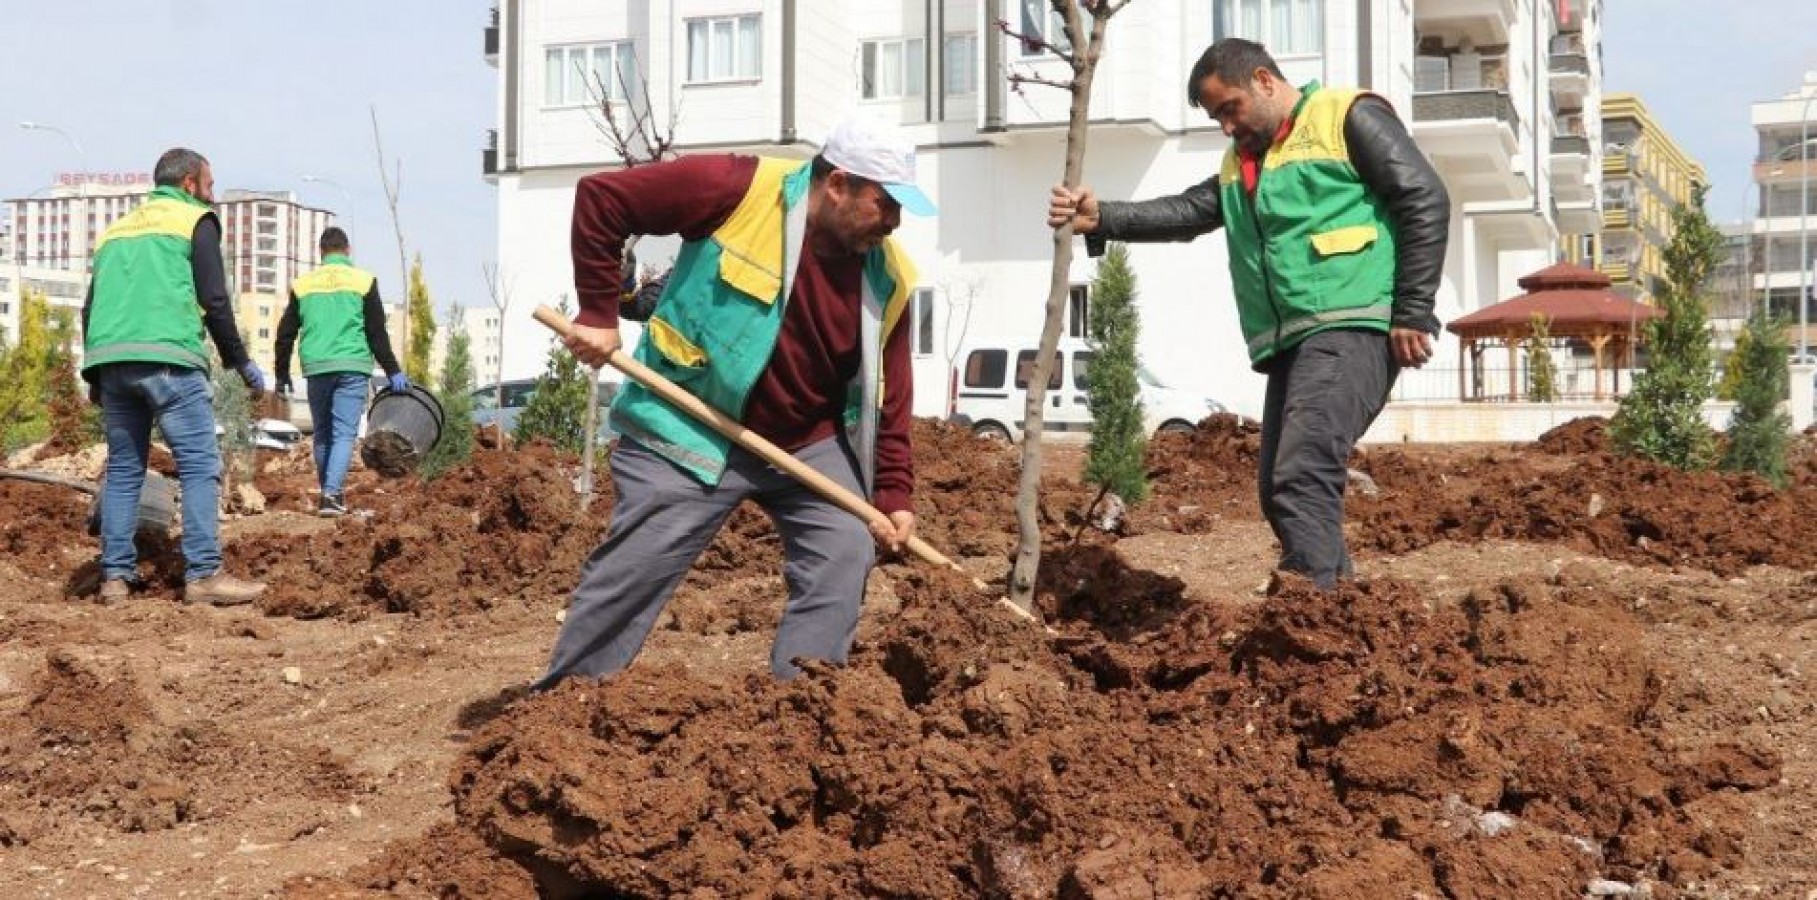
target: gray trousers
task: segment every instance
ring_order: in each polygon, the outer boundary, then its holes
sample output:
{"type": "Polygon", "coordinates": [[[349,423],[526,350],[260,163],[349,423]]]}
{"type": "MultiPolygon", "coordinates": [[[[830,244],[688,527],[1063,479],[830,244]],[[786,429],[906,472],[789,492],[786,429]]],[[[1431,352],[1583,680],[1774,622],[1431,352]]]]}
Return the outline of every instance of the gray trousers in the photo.
{"type": "MultiPolygon", "coordinates": [[[[875,558],[875,544],[866,524],[745,450],[733,446],[721,484],[709,488],[644,445],[627,438],[620,441],[610,461],[616,500],[606,538],[585,562],[546,674],[533,688],[541,691],[572,675],[595,677],[621,671],[633,661],[672,593],[736,507],[749,498],[770,514],[782,539],[785,553],[784,575],[789,594],[771,653],[771,671],[784,680],[800,672],[791,660],[809,658],[844,663],[854,636],[867,578],[875,558]]],[[[794,452],[798,460],[862,496],[856,459],[844,437],[832,437],[794,452]]]]}
{"type": "Polygon", "coordinates": [[[1276,357],[1268,371],[1258,475],[1261,507],[1283,549],[1278,568],[1305,575],[1326,590],[1354,573],[1342,533],[1348,458],[1355,444],[1384,407],[1399,370],[1386,334],[1372,331],[1339,329],[1318,333],[1276,357]]]}

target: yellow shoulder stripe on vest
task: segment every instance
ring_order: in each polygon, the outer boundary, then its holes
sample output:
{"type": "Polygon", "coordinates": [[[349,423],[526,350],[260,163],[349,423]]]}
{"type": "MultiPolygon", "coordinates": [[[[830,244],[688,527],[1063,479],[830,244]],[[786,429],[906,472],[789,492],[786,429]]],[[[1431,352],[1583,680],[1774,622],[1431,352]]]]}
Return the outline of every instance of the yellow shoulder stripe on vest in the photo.
{"type": "Polygon", "coordinates": [[[359,269],[347,266],[332,265],[318,268],[297,278],[291,288],[300,300],[303,296],[333,293],[352,293],[363,297],[371,288],[376,278],[372,274],[359,269]]]}
{"type": "Polygon", "coordinates": [[[176,237],[187,241],[192,238],[196,224],[204,216],[212,213],[208,208],[164,199],[152,199],[144,203],[108,228],[97,244],[97,251],[109,241],[154,236],[176,237]]]}
{"type": "Polygon", "coordinates": [[[882,330],[884,336],[890,335],[908,307],[908,300],[917,282],[918,273],[912,260],[894,237],[887,237],[882,245],[885,269],[894,282],[894,290],[885,303],[882,330]]]}
{"type": "Polygon", "coordinates": [[[1344,132],[1345,122],[1349,109],[1362,92],[1352,89],[1321,88],[1309,97],[1294,122],[1294,127],[1284,142],[1268,154],[1264,162],[1265,170],[1298,163],[1328,161],[1347,162],[1349,158],[1344,132]]]}
{"type": "Polygon", "coordinates": [[[761,158],[749,189],[731,215],[712,236],[720,248],[720,277],[728,284],[754,298],[767,303],[775,301],[782,289],[783,235],[786,212],[782,194],[782,182],[787,175],[806,163],[796,160],[761,158]]]}

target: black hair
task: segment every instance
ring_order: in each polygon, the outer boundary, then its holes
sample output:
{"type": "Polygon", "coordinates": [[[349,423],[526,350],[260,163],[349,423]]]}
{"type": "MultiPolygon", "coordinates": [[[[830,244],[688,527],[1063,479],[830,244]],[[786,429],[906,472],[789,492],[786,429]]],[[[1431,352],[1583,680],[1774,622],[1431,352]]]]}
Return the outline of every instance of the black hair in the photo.
{"type": "Polygon", "coordinates": [[[1186,89],[1189,106],[1200,107],[1199,86],[1208,78],[1214,75],[1232,88],[1247,88],[1253,82],[1253,73],[1260,68],[1274,77],[1284,81],[1285,77],[1273,57],[1260,43],[1233,37],[1219,40],[1208,47],[1191,69],[1186,89]]]}
{"type": "Polygon", "coordinates": [[[159,158],[154,168],[154,183],[159,186],[179,187],[184,179],[198,174],[208,163],[207,159],[195,151],[183,148],[176,148],[165,151],[159,158]]]}
{"type": "Polygon", "coordinates": [[[350,247],[348,236],[344,230],[337,226],[329,226],[321,234],[318,244],[320,250],[323,254],[336,253],[345,253],[350,247]]]}

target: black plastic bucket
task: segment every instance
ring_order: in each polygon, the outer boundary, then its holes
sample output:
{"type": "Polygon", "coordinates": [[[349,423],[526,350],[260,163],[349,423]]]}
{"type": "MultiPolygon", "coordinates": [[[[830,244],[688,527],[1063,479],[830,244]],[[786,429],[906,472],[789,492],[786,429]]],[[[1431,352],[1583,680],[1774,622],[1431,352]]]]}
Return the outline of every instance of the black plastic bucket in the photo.
{"type": "Polygon", "coordinates": [[[444,413],[440,403],[428,390],[416,385],[403,392],[381,390],[374,398],[368,410],[367,434],[361,444],[361,457],[366,466],[388,477],[401,477],[414,471],[440,439],[444,422],[444,413]]]}
{"type": "MultiPolygon", "coordinates": [[[[177,504],[176,487],[175,483],[156,472],[147,471],[140,495],[137,511],[136,533],[166,535],[174,517],[177,504]]],[[[98,536],[100,531],[100,500],[104,481],[96,489],[91,501],[88,522],[88,533],[92,536],[98,536]]]]}

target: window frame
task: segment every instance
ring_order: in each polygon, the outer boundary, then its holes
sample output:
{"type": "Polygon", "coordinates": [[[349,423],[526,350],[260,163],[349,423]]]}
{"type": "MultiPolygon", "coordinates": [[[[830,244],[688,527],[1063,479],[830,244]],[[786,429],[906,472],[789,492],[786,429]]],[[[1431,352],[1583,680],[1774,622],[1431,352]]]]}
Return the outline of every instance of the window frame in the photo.
{"type": "Polygon", "coordinates": [[[1305,0],[1257,0],[1259,22],[1254,34],[1242,26],[1239,4],[1245,0],[1210,0],[1211,38],[1213,42],[1226,37],[1241,37],[1263,44],[1276,60],[1308,59],[1322,57],[1326,52],[1326,0],[1310,0],[1307,6],[1317,14],[1313,30],[1316,46],[1310,49],[1295,46],[1289,47],[1283,39],[1274,35],[1277,8],[1285,8],[1290,18],[1305,0]],[[1221,28],[1220,23],[1226,20],[1225,10],[1232,23],[1228,28],[1221,28]]]}
{"type": "Polygon", "coordinates": [[[942,38],[942,49],[940,79],[940,88],[944,96],[955,97],[976,96],[979,92],[980,80],[977,62],[978,34],[974,32],[947,32],[942,38]],[[953,80],[950,60],[963,59],[969,86],[966,90],[955,90],[951,87],[953,80]],[[954,52],[954,41],[964,42],[965,46],[962,52],[954,52]]]}
{"type": "Polygon", "coordinates": [[[934,355],[935,291],[930,286],[913,289],[909,298],[909,309],[911,331],[909,337],[912,357],[930,357],[934,355]]]}
{"type": "Polygon", "coordinates": [[[927,69],[927,50],[925,37],[892,37],[861,40],[859,50],[860,100],[866,102],[897,102],[922,98],[927,95],[926,73],[927,69]],[[881,61],[885,48],[893,46],[898,52],[897,62],[899,70],[896,74],[900,88],[897,93],[885,94],[881,92],[882,74],[881,61]],[[918,45],[919,51],[911,56],[910,45],[918,45]]]}
{"type": "Polygon", "coordinates": [[[683,20],[683,86],[756,83],[763,79],[763,17],[761,12],[752,11],[719,15],[690,17],[683,20]],[[730,51],[733,58],[728,66],[730,74],[714,76],[713,28],[716,23],[728,23],[731,30],[730,51]],[[743,70],[739,38],[739,23],[747,19],[755,20],[756,44],[756,55],[748,74],[743,70]],[[696,78],[693,66],[695,31],[695,25],[703,25],[706,42],[703,74],[696,78]]]}
{"type": "MultiPolygon", "coordinates": [[[[1019,20],[1021,24],[1020,34],[1037,37],[1064,52],[1070,53],[1072,49],[1066,38],[1064,16],[1045,0],[1019,0],[1019,20]],[[1031,28],[1032,23],[1029,17],[1031,4],[1039,6],[1046,14],[1046,30],[1038,30],[1031,28]]],[[[1027,40],[1017,40],[1020,60],[1033,60],[1045,58],[1056,58],[1054,53],[1027,40]]],[[[1081,14],[1090,15],[1082,9],[1081,14]]]]}
{"type": "Polygon", "coordinates": [[[543,93],[541,108],[547,110],[586,108],[597,103],[590,86],[583,79],[587,77],[596,78],[607,103],[626,103],[626,86],[620,86],[618,77],[604,78],[592,62],[601,51],[609,55],[610,70],[623,76],[633,83],[628,87],[635,89],[638,78],[634,40],[626,39],[606,41],[571,42],[544,46],[543,93]],[[561,52],[561,91],[556,99],[551,100],[550,56],[561,52]],[[578,98],[568,97],[569,79],[576,76],[574,56],[579,53],[584,75],[578,98]],[[628,71],[619,72],[628,65],[628,71]]]}

